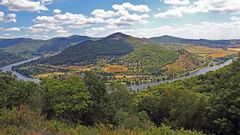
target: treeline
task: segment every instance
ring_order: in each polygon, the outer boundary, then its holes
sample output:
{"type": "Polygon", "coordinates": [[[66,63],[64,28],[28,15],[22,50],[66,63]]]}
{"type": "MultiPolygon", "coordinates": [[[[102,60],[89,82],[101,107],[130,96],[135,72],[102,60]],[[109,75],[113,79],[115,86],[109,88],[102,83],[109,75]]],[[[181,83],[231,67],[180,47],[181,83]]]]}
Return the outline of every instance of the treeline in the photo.
{"type": "Polygon", "coordinates": [[[174,130],[167,126],[162,125],[158,127],[150,119],[146,111],[140,111],[134,99],[138,94],[129,92],[126,87],[118,84],[110,84],[107,89],[103,80],[94,74],[89,72],[80,78],[75,76],[59,78],[47,78],[39,85],[29,82],[20,81],[8,74],[4,73],[0,73],[0,134],[24,134],[39,134],[43,135],[54,134],[58,135],[67,134],[76,134],[91,135],[100,134],[98,135],[113,134],[119,135],[126,134],[141,134],[145,135],[152,134],[189,134],[196,135],[201,134],[194,131],[182,130],[184,129],[174,130]]]}
{"type": "Polygon", "coordinates": [[[0,50],[0,67],[3,67],[7,65],[12,64],[16,62],[24,60],[24,57],[22,56],[17,55],[4,52],[0,50]]]}
{"type": "Polygon", "coordinates": [[[101,134],[165,134],[177,134],[181,135],[196,134],[217,134],[232,135],[240,133],[240,99],[240,82],[240,61],[238,60],[231,65],[214,72],[212,72],[189,79],[172,83],[159,85],[138,93],[128,91],[126,87],[120,84],[112,83],[106,87],[104,80],[97,76],[93,73],[89,72],[80,77],[76,76],[69,76],[58,78],[50,78],[44,79],[40,85],[29,82],[19,81],[9,74],[1,73],[0,76],[0,134],[31,134],[101,134]]]}
{"type": "Polygon", "coordinates": [[[172,83],[164,84],[154,87],[150,88],[146,91],[139,93],[135,99],[138,104],[138,108],[142,111],[146,111],[151,120],[158,125],[163,123],[172,127],[177,128],[182,128],[201,131],[208,134],[231,135],[235,135],[240,134],[240,82],[239,84],[240,76],[240,60],[237,60],[232,64],[216,71],[209,72],[209,73],[181,81],[177,81],[172,83]]]}

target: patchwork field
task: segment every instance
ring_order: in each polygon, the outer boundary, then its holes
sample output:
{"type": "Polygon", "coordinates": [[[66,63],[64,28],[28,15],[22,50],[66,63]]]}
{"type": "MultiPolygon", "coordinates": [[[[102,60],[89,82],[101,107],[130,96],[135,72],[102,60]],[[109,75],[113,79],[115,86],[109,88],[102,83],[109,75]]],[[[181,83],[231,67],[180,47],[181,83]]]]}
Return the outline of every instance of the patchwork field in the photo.
{"type": "Polygon", "coordinates": [[[184,72],[191,70],[192,70],[198,66],[198,64],[194,63],[194,62],[188,55],[184,54],[185,55],[181,55],[178,60],[175,61],[177,62],[167,65],[166,67],[169,72],[177,73],[184,72]]]}
{"type": "Polygon", "coordinates": [[[54,72],[52,73],[46,73],[35,75],[34,74],[33,78],[46,78],[52,76],[59,75],[63,75],[66,73],[58,72],[54,72]]]}
{"type": "Polygon", "coordinates": [[[110,65],[102,70],[105,72],[110,73],[120,72],[124,72],[128,71],[128,68],[124,66],[118,65],[110,65]]]}
{"type": "Polygon", "coordinates": [[[77,71],[89,71],[92,69],[86,66],[69,66],[67,67],[65,68],[67,69],[77,71]]]}
{"type": "Polygon", "coordinates": [[[220,58],[231,55],[237,53],[237,50],[230,49],[229,51],[229,49],[227,50],[219,48],[211,48],[200,46],[189,46],[185,48],[187,49],[186,50],[190,52],[191,53],[197,54],[197,55],[201,56],[205,56],[211,58],[220,58]]]}
{"type": "Polygon", "coordinates": [[[228,48],[229,51],[236,51],[240,52],[240,48],[228,48]]]}

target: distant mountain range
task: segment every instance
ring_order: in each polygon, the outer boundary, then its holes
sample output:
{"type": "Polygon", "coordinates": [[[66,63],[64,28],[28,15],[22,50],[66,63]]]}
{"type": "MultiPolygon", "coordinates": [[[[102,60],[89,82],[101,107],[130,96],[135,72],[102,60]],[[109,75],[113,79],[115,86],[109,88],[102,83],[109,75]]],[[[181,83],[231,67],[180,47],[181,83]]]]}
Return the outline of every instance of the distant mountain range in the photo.
{"type": "Polygon", "coordinates": [[[181,38],[165,35],[164,36],[158,37],[148,38],[149,42],[156,44],[164,44],[168,43],[175,44],[179,44],[196,45],[201,45],[211,47],[215,47],[222,48],[236,46],[240,45],[240,39],[226,40],[215,40],[199,39],[187,39],[181,38]]]}
{"type": "MultiPolygon", "coordinates": [[[[83,44],[90,44],[92,40],[93,41],[95,41],[103,38],[97,38],[85,36],[81,36],[73,35],[75,36],[65,37],[60,37],[54,38],[47,40],[36,40],[28,38],[3,39],[0,39],[0,50],[10,53],[28,53],[32,54],[50,52],[56,52],[61,51],[67,48],[81,43],[90,40],[89,42],[83,44]]],[[[142,40],[146,40],[144,41],[153,44],[163,44],[161,45],[178,44],[197,45],[201,45],[211,47],[215,47],[224,48],[229,47],[236,46],[240,45],[240,40],[236,39],[232,40],[217,40],[195,39],[187,39],[181,38],[165,35],[166,36],[155,37],[147,39],[140,39],[142,40]]],[[[105,40],[101,40],[101,44],[105,43],[108,38],[107,37],[103,39],[105,40]]],[[[121,34],[125,35],[121,33],[116,33],[114,34],[110,36],[112,36],[121,34]]],[[[111,46],[109,45],[103,49],[107,50],[106,49],[111,46]]]]}
{"type": "MultiPolygon", "coordinates": [[[[134,51],[134,47],[133,46],[135,45],[131,39],[133,39],[132,37],[121,33],[116,33],[114,34],[109,36],[105,38],[95,41],[89,40],[68,48],[61,52],[61,53],[46,60],[47,63],[56,64],[63,64],[84,63],[90,63],[94,62],[97,58],[102,57],[104,57],[119,56],[128,54],[134,51]]],[[[134,40],[140,44],[142,44],[143,43],[141,39],[134,38],[134,40]]]]}
{"type": "MultiPolygon", "coordinates": [[[[181,56],[186,55],[185,51],[178,51],[166,48],[162,46],[149,43],[148,40],[134,37],[120,33],[116,33],[100,40],[92,41],[89,40],[76,45],[70,47],[66,49],[60,53],[54,56],[45,59],[39,62],[43,64],[46,63],[54,65],[67,65],[65,66],[72,65],[98,65],[97,63],[101,62],[111,64],[115,64],[124,65],[129,67],[129,72],[136,74],[156,74],[158,75],[162,73],[162,68],[169,64],[174,63],[181,56]]],[[[188,57],[190,63],[196,64],[191,60],[192,55],[190,54],[185,57],[188,57]]]]}
{"type": "Polygon", "coordinates": [[[54,38],[47,40],[36,40],[28,38],[24,38],[6,39],[0,39],[0,49],[6,52],[13,53],[39,53],[52,52],[56,52],[61,51],[73,45],[78,44],[85,41],[90,40],[97,40],[97,38],[94,38],[85,36],[81,36],[73,35],[75,36],[67,37],[62,37],[54,38]]]}

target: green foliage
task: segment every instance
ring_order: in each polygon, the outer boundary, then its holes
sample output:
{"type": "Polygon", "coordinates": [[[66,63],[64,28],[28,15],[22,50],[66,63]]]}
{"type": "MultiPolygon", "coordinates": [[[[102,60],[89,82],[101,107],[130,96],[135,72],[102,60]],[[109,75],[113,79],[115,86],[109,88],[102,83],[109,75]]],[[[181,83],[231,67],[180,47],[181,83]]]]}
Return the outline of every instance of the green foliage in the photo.
{"type": "Polygon", "coordinates": [[[108,117],[107,117],[109,122],[114,125],[114,127],[123,129],[134,129],[139,128],[146,129],[152,126],[153,126],[153,124],[150,120],[149,117],[146,112],[143,111],[139,112],[138,111],[135,105],[132,101],[133,95],[133,94],[129,92],[125,86],[120,84],[113,83],[108,86],[109,92],[110,93],[108,103],[106,107],[107,107],[108,117]]]}
{"type": "Polygon", "coordinates": [[[32,82],[25,82],[17,80],[16,78],[11,76],[11,74],[1,73],[0,74],[0,108],[8,108],[10,109],[14,107],[18,107],[23,104],[28,104],[32,102],[32,100],[31,95],[33,94],[39,89],[37,85],[32,82]]]}
{"type": "Polygon", "coordinates": [[[92,104],[90,92],[86,89],[86,87],[84,83],[80,78],[76,77],[69,77],[61,79],[48,78],[43,80],[41,84],[44,90],[44,97],[45,105],[44,112],[46,112],[48,118],[49,117],[55,117],[57,118],[69,120],[73,122],[79,122],[80,119],[83,113],[87,111],[88,107],[92,104]]]}
{"type": "Polygon", "coordinates": [[[24,60],[25,59],[17,55],[4,52],[0,51],[0,67],[2,67],[16,62],[24,60]]]}
{"type": "Polygon", "coordinates": [[[128,55],[122,58],[121,59],[121,63],[125,63],[130,66],[128,66],[130,71],[137,72],[135,73],[142,74],[157,74],[157,75],[161,74],[162,70],[162,68],[166,66],[168,64],[175,62],[175,61],[179,56],[179,54],[178,53],[160,46],[149,44],[146,44],[142,45],[136,46],[134,51],[128,55]]]}
{"type": "Polygon", "coordinates": [[[122,134],[129,135],[157,135],[155,134],[162,135],[201,135],[202,133],[184,130],[183,129],[179,130],[172,130],[170,127],[164,126],[157,128],[153,127],[149,129],[136,129],[132,130],[128,129],[118,129],[114,130],[110,127],[105,126],[89,127],[78,125],[74,126],[70,126],[64,123],[62,123],[58,121],[50,121],[46,120],[41,116],[39,112],[35,112],[30,110],[30,109],[25,106],[21,106],[19,109],[15,108],[11,110],[1,110],[0,115],[0,135],[24,135],[29,134],[33,135],[37,134],[46,135],[53,135],[51,134],[58,135],[63,135],[67,134],[76,135],[124,135],[122,134]]]}
{"type": "Polygon", "coordinates": [[[97,75],[91,72],[86,72],[85,75],[84,79],[83,79],[86,85],[88,92],[90,92],[90,99],[92,102],[91,107],[90,105],[88,111],[83,114],[83,117],[82,122],[87,125],[93,125],[98,124],[102,122],[104,122],[104,120],[106,116],[105,107],[106,109],[107,97],[108,96],[107,94],[105,86],[105,82],[100,79],[97,75]]]}
{"type": "Polygon", "coordinates": [[[20,106],[22,107],[16,108],[11,109],[13,110],[5,109],[0,110],[0,134],[9,134],[13,135],[26,134],[30,130],[42,130],[43,119],[38,112],[34,112],[30,110],[25,106],[20,106]]]}
{"type": "Polygon", "coordinates": [[[233,64],[216,71],[188,79],[171,83],[163,84],[148,89],[139,93],[130,92],[124,85],[114,83],[106,85],[102,78],[90,72],[85,73],[82,78],[74,76],[69,76],[58,78],[48,78],[42,81],[40,90],[38,85],[28,82],[19,81],[15,78],[8,74],[0,73],[0,109],[0,134],[36,134],[40,133],[49,134],[118,134],[141,134],[145,135],[164,134],[177,134],[181,135],[190,134],[203,134],[184,130],[184,129],[202,131],[209,134],[239,134],[240,109],[240,91],[240,86],[239,82],[240,78],[240,60],[236,60],[233,64]],[[21,106],[26,104],[29,108],[21,106]],[[43,111],[41,115],[37,112],[43,111]],[[171,127],[179,130],[172,130],[171,127]],[[156,129],[154,126],[160,126],[156,129]],[[47,116],[46,120],[43,116],[47,116]],[[168,126],[161,126],[163,124],[168,126]],[[86,125],[92,127],[85,127],[86,125]]]}
{"type": "Polygon", "coordinates": [[[172,127],[179,128],[183,127],[187,129],[194,129],[198,130],[201,129],[203,116],[200,112],[203,111],[203,110],[206,105],[206,99],[203,95],[192,92],[188,90],[183,90],[173,87],[169,87],[171,88],[163,88],[159,90],[158,89],[151,91],[154,93],[153,96],[146,96],[141,99],[138,104],[140,110],[145,111],[149,114],[150,118],[157,124],[165,123],[166,124],[172,127]]]}
{"type": "Polygon", "coordinates": [[[64,51],[57,55],[49,58],[44,61],[44,62],[52,64],[62,64],[66,65],[83,64],[87,64],[96,63],[97,60],[100,56],[101,58],[108,57],[115,57],[125,55],[133,51],[133,48],[128,40],[129,36],[122,34],[118,35],[112,35],[101,40],[95,41],[87,41],[74,46],[68,48],[64,50],[64,51]]]}

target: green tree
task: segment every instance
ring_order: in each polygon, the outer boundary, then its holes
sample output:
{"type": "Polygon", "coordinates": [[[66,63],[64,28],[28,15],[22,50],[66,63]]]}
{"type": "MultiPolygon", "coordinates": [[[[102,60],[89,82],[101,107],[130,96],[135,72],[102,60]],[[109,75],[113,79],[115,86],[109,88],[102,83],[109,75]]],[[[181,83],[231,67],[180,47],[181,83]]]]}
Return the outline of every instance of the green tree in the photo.
{"type": "Polygon", "coordinates": [[[90,98],[92,102],[91,106],[89,106],[89,109],[83,115],[83,117],[82,122],[87,125],[91,125],[92,126],[100,123],[104,123],[105,122],[106,114],[105,110],[106,106],[107,100],[108,95],[106,90],[105,83],[101,78],[92,72],[86,72],[83,80],[85,81],[87,91],[90,93],[90,98]]]}
{"type": "Polygon", "coordinates": [[[141,99],[138,106],[140,110],[145,111],[146,111],[151,119],[152,120],[158,125],[162,123],[169,125],[172,127],[177,128],[181,128],[183,127],[187,129],[197,129],[201,130],[202,122],[204,115],[200,113],[203,111],[205,107],[207,102],[207,98],[204,96],[198,93],[193,92],[189,90],[183,90],[175,87],[169,88],[167,88],[167,87],[160,90],[154,91],[153,92],[152,96],[146,96],[141,99]]]}
{"type": "Polygon", "coordinates": [[[52,118],[55,117],[60,119],[64,119],[68,120],[72,122],[80,122],[83,114],[88,111],[88,109],[92,104],[91,96],[90,92],[86,89],[84,82],[78,77],[65,77],[67,78],[60,79],[48,78],[43,80],[41,84],[44,90],[44,98],[45,104],[44,111],[47,115],[48,118],[52,118]]]}
{"type": "Polygon", "coordinates": [[[39,90],[39,89],[38,85],[37,85],[32,82],[25,82],[18,80],[9,73],[0,73],[0,108],[6,108],[11,109],[14,107],[19,107],[24,104],[29,104],[32,102],[32,98],[31,97],[35,91],[39,90]]]}

